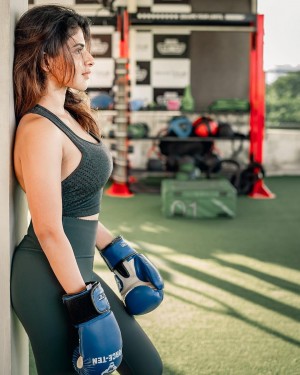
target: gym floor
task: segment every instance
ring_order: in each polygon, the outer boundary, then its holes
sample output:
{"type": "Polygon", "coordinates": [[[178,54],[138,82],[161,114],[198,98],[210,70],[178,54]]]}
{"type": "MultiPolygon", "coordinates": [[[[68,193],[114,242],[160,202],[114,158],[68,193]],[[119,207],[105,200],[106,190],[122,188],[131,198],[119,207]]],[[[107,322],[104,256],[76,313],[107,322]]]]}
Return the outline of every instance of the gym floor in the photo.
{"type": "MultiPolygon", "coordinates": [[[[158,194],[139,194],[127,199],[104,196],[101,215],[103,223],[116,234],[120,233],[140,251],[144,253],[158,266],[165,281],[165,300],[159,308],[150,314],[137,318],[157,347],[165,365],[164,375],[295,375],[300,373],[300,211],[300,177],[271,177],[264,181],[277,198],[268,200],[254,200],[244,196],[238,198],[237,216],[233,219],[222,218],[205,220],[177,218],[167,219],[161,213],[161,200],[158,194]]],[[[96,271],[115,288],[112,275],[97,254],[95,265],[96,271]]],[[[35,374],[33,362],[31,358],[31,375],[35,374]]]]}

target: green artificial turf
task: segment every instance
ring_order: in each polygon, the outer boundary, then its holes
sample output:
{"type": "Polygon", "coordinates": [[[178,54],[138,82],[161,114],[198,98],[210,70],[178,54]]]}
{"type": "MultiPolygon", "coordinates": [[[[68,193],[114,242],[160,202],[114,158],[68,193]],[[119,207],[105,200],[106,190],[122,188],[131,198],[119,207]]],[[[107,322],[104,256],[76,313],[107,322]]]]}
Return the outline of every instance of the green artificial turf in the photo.
{"type": "MultiPolygon", "coordinates": [[[[152,313],[137,318],[156,346],[164,362],[164,375],[300,375],[300,193],[300,177],[275,177],[266,179],[266,184],[276,195],[276,199],[256,200],[245,197],[238,197],[237,217],[233,219],[196,220],[180,218],[169,219],[162,216],[160,195],[138,193],[132,198],[114,198],[103,195],[101,221],[116,234],[121,233],[138,250],[143,252],[158,266],[165,281],[165,299],[160,307],[152,313]]],[[[95,269],[105,280],[114,285],[112,275],[97,254],[95,269]]]]}

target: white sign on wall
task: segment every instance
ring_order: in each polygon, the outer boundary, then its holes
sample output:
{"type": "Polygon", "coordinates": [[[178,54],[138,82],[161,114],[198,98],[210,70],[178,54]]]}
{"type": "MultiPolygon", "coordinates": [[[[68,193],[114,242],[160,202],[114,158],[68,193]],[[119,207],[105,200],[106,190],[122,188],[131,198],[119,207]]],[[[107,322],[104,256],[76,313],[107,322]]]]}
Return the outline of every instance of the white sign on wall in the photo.
{"type": "Polygon", "coordinates": [[[151,86],[147,85],[141,85],[137,86],[133,86],[131,90],[131,100],[140,100],[142,101],[144,106],[146,106],[153,102],[153,90],[151,86]]]}
{"type": "Polygon", "coordinates": [[[135,48],[136,60],[141,61],[148,61],[152,60],[153,56],[153,37],[151,32],[138,32],[136,33],[135,48]]]}
{"type": "Polygon", "coordinates": [[[92,72],[90,76],[89,87],[92,88],[112,88],[114,79],[115,75],[115,71],[114,73],[115,66],[114,59],[110,58],[95,58],[95,64],[93,67],[92,72]]]}
{"type": "Polygon", "coordinates": [[[187,87],[190,83],[190,59],[171,59],[154,59],[152,63],[152,77],[151,81],[154,88],[161,88],[165,87],[174,88],[187,87]]]}

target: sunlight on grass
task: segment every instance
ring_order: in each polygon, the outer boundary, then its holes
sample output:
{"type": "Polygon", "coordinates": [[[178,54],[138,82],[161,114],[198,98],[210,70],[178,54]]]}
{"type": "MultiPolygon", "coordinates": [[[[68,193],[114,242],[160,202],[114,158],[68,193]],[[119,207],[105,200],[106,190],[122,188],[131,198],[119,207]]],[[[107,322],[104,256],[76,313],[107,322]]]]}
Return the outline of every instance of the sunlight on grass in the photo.
{"type": "Polygon", "coordinates": [[[246,265],[246,263],[248,268],[249,267],[267,274],[278,277],[283,278],[287,277],[288,281],[296,283],[300,286],[300,271],[299,271],[270,262],[264,262],[244,255],[236,254],[230,254],[223,252],[220,250],[214,253],[215,258],[231,262],[233,264],[242,265],[246,265]]]}
{"type": "MultiPolygon", "coordinates": [[[[158,324],[160,328],[160,333],[155,332],[155,336],[162,340],[162,332],[168,337],[177,336],[174,330],[189,335],[189,343],[196,352],[200,353],[200,348],[192,342],[193,338],[197,341],[222,344],[218,339],[222,336],[223,345],[228,345],[237,352],[239,342],[247,342],[248,346],[258,345],[262,351],[261,356],[264,357],[267,353],[263,354],[263,346],[275,339],[300,347],[299,301],[300,297],[288,289],[290,270],[283,267],[267,264],[254,259],[236,254],[224,254],[219,250],[212,254],[212,259],[202,259],[185,254],[181,254],[170,248],[146,242],[138,242],[140,246],[151,260],[157,265],[165,281],[165,300],[160,308],[151,314],[151,322],[149,326],[149,317],[137,317],[142,324],[153,333],[153,325],[158,324]],[[240,270],[230,264],[243,266],[240,270]],[[178,319],[184,310],[184,319],[178,319]],[[264,269],[269,269],[264,279],[264,269]],[[281,287],[275,283],[282,281],[281,287]],[[234,330],[239,326],[240,333],[234,330]]],[[[196,361],[195,353],[189,353],[190,362],[196,361]]],[[[299,278],[300,272],[293,271],[293,280],[299,278]]],[[[191,373],[182,368],[182,375],[191,373]]],[[[195,369],[193,374],[202,374],[195,369]]]]}
{"type": "Polygon", "coordinates": [[[151,222],[146,222],[141,225],[140,224],[140,229],[146,232],[155,233],[155,234],[162,233],[167,233],[171,231],[164,226],[158,225],[151,222]]]}
{"type": "Polygon", "coordinates": [[[172,254],[174,253],[174,249],[171,248],[166,246],[152,243],[141,241],[136,242],[135,240],[135,242],[131,242],[133,246],[137,246],[135,248],[143,251],[147,251],[148,253],[155,254],[159,256],[165,254],[172,254]]]}
{"type": "Polygon", "coordinates": [[[134,231],[132,227],[128,225],[124,224],[122,225],[120,225],[120,233],[132,233],[134,231]]]}
{"type": "MultiPolygon", "coordinates": [[[[150,314],[136,317],[149,336],[157,345],[165,365],[164,375],[214,374],[254,374],[270,374],[267,369],[277,368],[280,375],[295,375],[294,369],[298,367],[297,357],[300,345],[300,311],[299,282],[300,272],[278,265],[258,260],[251,257],[233,253],[226,253],[220,249],[213,251],[209,260],[181,253],[170,247],[156,244],[149,241],[133,241],[129,243],[139,251],[145,254],[159,269],[165,281],[165,297],[161,306],[150,314]],[[248,360],[256,352],[255,361],[248,360]]],[[[97,254],[95,265],[96,272],[117,292],[112,273],[108,271],[102,259],[97,254]]]]}

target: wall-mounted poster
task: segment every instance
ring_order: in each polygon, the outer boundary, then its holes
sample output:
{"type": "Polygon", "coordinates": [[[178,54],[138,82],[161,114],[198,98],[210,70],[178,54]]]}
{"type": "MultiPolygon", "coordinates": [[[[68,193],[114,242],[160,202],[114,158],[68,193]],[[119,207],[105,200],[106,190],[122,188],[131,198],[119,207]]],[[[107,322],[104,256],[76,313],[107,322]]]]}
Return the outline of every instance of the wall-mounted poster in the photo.
{"type": "Polygon", "coordinates": [[[134,71],[132,75],[132,88],[131,86],[132,99],[139,99],[142,97],[147,98],[148,103],[154,101],[158,104],[164,106],[172,99],[180,99],[183,94],[184,88],[190,84],[190,77],[191,65],[189,57],[189,47],[190,33],[176,34],[154,34],[150,31],[136,32],[135,44],[136,48],[133,54],[135,58],[134,71]]]}
{"type": "Polygon", "coordinates": [[[154,34],[154,58],[162,58],[166,59],[171,58],[189,58],[189,40],[190,36],[185,34],[175,35],[162,35],[154,34]]]}
{"type": "Polygon", "coordinates": [[[160,88],[169,87],[174,88],[179,87],[185,87],[190,84],[190,60],[188,59],[168,60],[170,59],[154,59],[152,62],[152,76],[151,83],[154,88],[160,88]]]}
{"type": "Polygon", "coordinates": [[[135,40],[135,54],[136,60],[141,61],[150,61],[153,57],[153,37],[152,32],[146,31],[139,31],[136,33],[135,40]]]}
{"type": "Polygon", "coordinates": [[[150,69],[150,61],[137,61],[136,64],[136,73],[135,71],[136,77],[136,84],[139,85],[149,85],[150,83],[150,78],[151,74],[150,69]]]}
{"type": "Polygon", "coordinates": [[[95,57],[104,58],[108,58],[112,57],[112,35],[110,34],[92,34],[91,41],[91,54],[95,57]]]}
{"type": "Polygon", "coordinates": [[[93,67],[92,72],[90,76],[89,87],[92,88],[111,88],[113,85],[115,75],[114,72],[115,67],[114,60],[115,59],[109,58],[95,58],[95,64],[93,67]]]}

